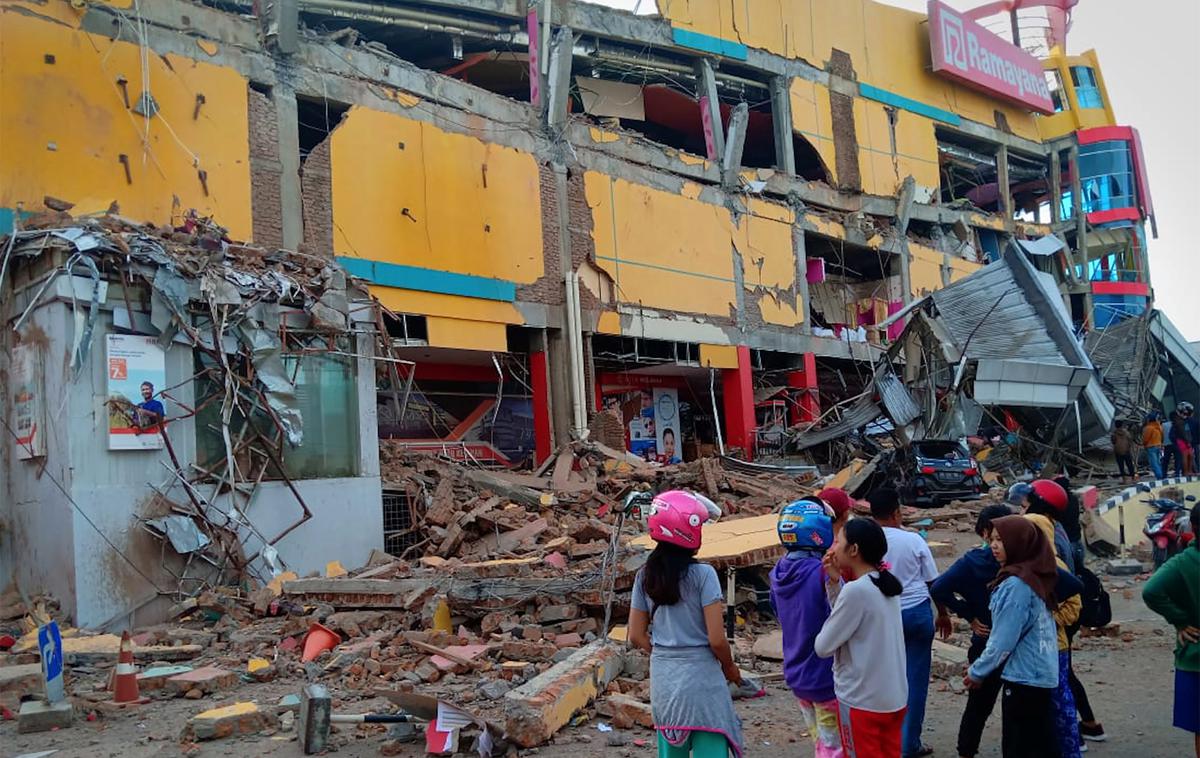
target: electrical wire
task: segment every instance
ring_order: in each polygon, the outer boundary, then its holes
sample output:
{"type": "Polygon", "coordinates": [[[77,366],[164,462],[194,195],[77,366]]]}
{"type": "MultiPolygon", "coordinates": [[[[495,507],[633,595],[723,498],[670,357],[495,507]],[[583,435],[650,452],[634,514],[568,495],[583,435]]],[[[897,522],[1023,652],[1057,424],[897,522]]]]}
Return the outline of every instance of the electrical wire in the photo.
{"type": "MultiPolygon", "coordinates": [[[[167,595],[172,593],[166,592],[138,566],[107,536],[84,510],[80,507],[67,490],[48,468],[48,466],[42,466],[41,473],[47,476],[75,510],[109,546],[140,576],[155,589],[159,595],[167,595]]],[[[0,417],[0,421],[16,443],[22,445],[31,456],[36,456],[30,442],[22,442],[21,438],[10,425],[8,417],[0,417]]]]}

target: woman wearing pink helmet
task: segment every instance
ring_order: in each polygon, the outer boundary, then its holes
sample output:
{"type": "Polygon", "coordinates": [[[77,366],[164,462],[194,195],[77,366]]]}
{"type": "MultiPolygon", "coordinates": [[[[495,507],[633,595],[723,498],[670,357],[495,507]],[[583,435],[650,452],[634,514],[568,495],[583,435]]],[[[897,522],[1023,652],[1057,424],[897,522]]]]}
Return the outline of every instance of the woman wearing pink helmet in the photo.
{"type": "Polygon", "coordinates": [[[703,524],[720,516],[720,509],[711,501],[696,493],[674,490],[659,494],[650,506],[648,525],[651,538],[657,543],[644,566],[636,575],[632,596],[629,629],[630,643],[651,653],[651,707],[658,734],[659,758],[725,758],[731,749],[740,758],[743,744],[740,720],[735,713],[726,681],[741,685],[742,678],[725,635],[723,619],[725,606],[716,571],[711,566],[697,562],[694,556],[701,545],[703,524]]]}

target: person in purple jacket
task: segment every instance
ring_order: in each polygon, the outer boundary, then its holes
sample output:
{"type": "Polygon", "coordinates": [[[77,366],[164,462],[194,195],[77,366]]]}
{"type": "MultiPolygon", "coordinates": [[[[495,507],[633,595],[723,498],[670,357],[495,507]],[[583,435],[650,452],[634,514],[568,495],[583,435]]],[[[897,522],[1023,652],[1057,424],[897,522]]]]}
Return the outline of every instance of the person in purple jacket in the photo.
{"type": "Polygon", "coordinates": [[[822,556],[833,545],[834,533],[830,511],[820,499],[815,497],[795,501],[782,509],[777,525],[778,536],[787,553],[772,570],[770,598],[782,630],[785,680],[798,699],[806,725],[815,742],[815,758],[842,758],[843,754],[838,722],[838,704],[835,693],[831,658],[821,658],[814,652],[814,640],[831,613],[826,588],[827,574],[822,564],[822,556]]]}

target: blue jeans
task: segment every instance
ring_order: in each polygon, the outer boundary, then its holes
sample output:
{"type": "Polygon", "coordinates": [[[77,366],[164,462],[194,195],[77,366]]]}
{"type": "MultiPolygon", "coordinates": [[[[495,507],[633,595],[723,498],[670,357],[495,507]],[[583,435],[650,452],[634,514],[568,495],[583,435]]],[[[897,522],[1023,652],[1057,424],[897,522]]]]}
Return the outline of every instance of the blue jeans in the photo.
{"type": "Polygon", "coordinates": [[[1152,471],[1156,480],[1164,478],[1162,456],[1163,450],[1161,446],[1146,447],[1146,455],[1148,464],[1152,471]]]}
{"type": "Polygon", "coordinates": [[[921,735],[930,680],[932,647],[935,631],[931,600],[927,599],[919,605],[902,611],[902,617],[906,654],[906,675],[908,687],[907,709],[902,728],[902,756],[915,756],[922,748],[921,735]]]}

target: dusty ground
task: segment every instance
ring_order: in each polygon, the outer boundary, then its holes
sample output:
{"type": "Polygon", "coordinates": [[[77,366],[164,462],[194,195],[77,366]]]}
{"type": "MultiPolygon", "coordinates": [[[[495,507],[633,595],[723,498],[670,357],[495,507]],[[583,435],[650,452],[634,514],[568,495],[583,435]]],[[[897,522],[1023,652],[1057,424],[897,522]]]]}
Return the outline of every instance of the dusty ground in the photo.
{"type": "MultiPolygon", "coordinates": [[[[1116,758],[1179,758],[1190,753],[1191,737],[1171,727],[1173,683],[1172,655],[1173,641],[1169,627],[1145,608],[1140,599],[1141,582],[1113,577],[1106,580],[1114,604],[1114,618],[1127,638],[1077,640],[1076,667],[1110,739],[1106,744],[1091,743],[1090,756],[1116,758]]],[[[0,722],[0,757],[54,749],[54,758],[94,757],[143,758],[185,754],[176,737],[189,715],[239,699],[254,699],[266,705],[298,687],[294,683],[278,682],[266,684],[243,684],[233,696],[216,701],[156,700],[137,712],[93,722],[79,722],[71,729],[47,734],[17,735],[15,722],[0,722]]],[[[771,684],[768,697],[738,705],[746,726],[748,757],[812,756],[811,743],[799,733],[799,715],[786,688],[771,684]]],[[[553,744],[526,753],[552,758],[654,756],[653,733],[639,730],[620,733],[625,745],[608,746],[610,735],[599,731],[596,720],[560,733],[553,744]]],[[[945,680],[935,679],[931,686],[924,740],[942,756],[953,757],[958,722],[966,696],[952,691],[945,680]]],[[[192,747],[190,756],[300,756],[293,734],[223,740],[192,747]]],[[[344,731],[337,754],[348,756],[377,756],[383,739],[382,730],[344,731]]],[[[982,758],[999,757],[999,713],[997,709],[985,734],[982,758]]],[[[970,535],[934,533],[930,539],[951,539],[958,545],[968,543],[970,535]]],[[[423,755],[416,745],[408,745],[399,755],[423,755]]]]}

